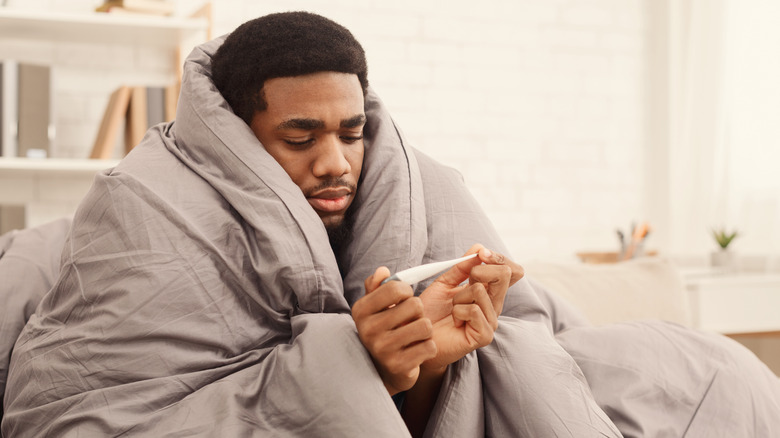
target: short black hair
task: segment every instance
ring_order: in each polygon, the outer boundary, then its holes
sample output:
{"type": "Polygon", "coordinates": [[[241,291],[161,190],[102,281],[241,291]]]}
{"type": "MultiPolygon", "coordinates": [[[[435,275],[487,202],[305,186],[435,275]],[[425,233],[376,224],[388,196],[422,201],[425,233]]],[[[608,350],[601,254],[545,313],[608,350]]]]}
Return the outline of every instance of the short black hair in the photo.
{"type": "Polygon", "coordinates": [[[356,74],[365,95],[368,86],[366,57],[363,48],[346,28],[322,16],[307,12],[286,12],[270,14],[244,23],[227,37],[212,59],[212,79],[217,88],[237,115],[250,125],[255,111],[264,111],[267,107],[262,91],[265,81],[273,78],[298,76],[327,71],[356,74]]]}

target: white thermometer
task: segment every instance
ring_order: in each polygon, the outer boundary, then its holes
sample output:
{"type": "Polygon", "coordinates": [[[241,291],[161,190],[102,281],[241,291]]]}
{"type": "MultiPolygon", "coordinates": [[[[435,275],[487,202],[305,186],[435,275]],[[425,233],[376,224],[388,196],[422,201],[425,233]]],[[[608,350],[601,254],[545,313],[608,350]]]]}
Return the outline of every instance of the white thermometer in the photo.
{"type": "Polygon", "coordinates": [[[455,259],[446,261],[436,262],[426,264],[414,267],[397,272],[386,279],[380,284],[395,280],[404,282],[410,284],[414,284],[424,280],[444,271],[463,261],[476,257],[477,253],[455,259]]]}

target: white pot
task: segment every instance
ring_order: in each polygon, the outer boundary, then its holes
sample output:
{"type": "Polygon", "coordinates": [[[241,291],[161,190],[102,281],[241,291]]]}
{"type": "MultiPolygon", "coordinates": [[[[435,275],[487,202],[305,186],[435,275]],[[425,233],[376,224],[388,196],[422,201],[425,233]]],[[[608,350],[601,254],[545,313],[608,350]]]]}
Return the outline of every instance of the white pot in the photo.
{"type": "Polygon", "coordinates": [[[737,256],[735,252],[725,249],[722,249],[711,252],[711,266],[725,272],[735,272],[737,269],[737,256]]]}

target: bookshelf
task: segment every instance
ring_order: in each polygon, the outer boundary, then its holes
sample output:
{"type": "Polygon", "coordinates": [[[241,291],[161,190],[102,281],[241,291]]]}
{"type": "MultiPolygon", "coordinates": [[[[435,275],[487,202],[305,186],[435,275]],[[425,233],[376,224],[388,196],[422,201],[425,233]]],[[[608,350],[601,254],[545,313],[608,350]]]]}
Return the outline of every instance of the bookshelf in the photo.
{"type": "Polygon", "coordinates": [[[36,226],[74,213],[79,203],[89,189],[96,174],[102,170],[116,166],[119,160],[65,159],[52,158],[42,159],[16,158],[0,158],[0,234],[14,229],[36,226]]]}
{"type": "MultiPolygon", "coordinates": [[[[90,179],[99,171],[116,166],[120,160],[73,159],[67,158],[48,158],[44,159],[14,158],[4,157],[0,159],[0,181],[3,178],[27,179],[29,178],[57,176],[86,177],[90,179]]],[[[0,205],[4,199],[0,196],[0,205]]]]}
{"type": "Polygon", "coordinates": [[[151,46],[177,48],[191,44],[195,41],[203,41],[210,27],[209,19],[202,17],[166,17],[150,15],[132,15],[97,13],[71,13],[10,9],[0,9],[0,39],[33,40],[106,44],[139,44],[151,46]]]}
{"type": "MultiPolygon", "coordinates": [[[[97,48],[108,45],[131,45],[172,51],[170,71],[180,78],[183,55],[196,45],[212,38],[211,5],[205,2],[203,7],[190,16],[165,16],[87,12],[74,13],[21,8],[0,8],[0,44],[13,44],[17,42],[74,43],[93,45],[97,48]]],[[[116,165],[118,160],[49,158],[39,159],[0,157],[0,232],[8,229],[34,226],[59,217],[72,214],[98,172],[116,165]]]]}

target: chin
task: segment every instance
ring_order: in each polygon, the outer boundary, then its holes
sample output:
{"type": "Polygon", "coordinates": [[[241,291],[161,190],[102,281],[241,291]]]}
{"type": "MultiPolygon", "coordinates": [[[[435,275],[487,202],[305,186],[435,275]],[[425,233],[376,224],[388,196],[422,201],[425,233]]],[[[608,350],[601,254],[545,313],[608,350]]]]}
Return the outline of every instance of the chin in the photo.
{"type": "Polygon", "coordinates": [[[334,215],[332,216],[326,216],[321,218],[325,227],[329,231],[333,231],[343,226],[344,220],[344,215],[334,215]]]}

